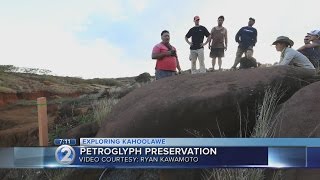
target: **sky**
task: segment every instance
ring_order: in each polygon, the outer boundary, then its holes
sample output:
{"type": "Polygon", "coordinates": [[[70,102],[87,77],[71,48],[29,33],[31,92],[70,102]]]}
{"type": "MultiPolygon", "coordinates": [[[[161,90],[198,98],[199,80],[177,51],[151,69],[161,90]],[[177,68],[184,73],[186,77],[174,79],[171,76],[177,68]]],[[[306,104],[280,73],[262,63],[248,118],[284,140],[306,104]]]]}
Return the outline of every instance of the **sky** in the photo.
{"type": "MultiPolygon", "coordinates": [[[[169,30],[171,38],[171,44],[176,47],[180,63],[183,70],[190,69],[191,65],[189,58],[189,47],[184,38],[189,29],[194,26],[193,17],[196,15],[200,16],[200,24],[204,26],[210,31],[217,23],[217,18],[222,14],[225,18],[224,27],[228,29],[229,44],[223,60],[222,68],[230,68],[234,61],[236,51],[238,46],[234,39],[235,35],[240,28],[247,25],[249,17],[255,18],[256,22],[254,26],[258,32],[258,41],[254,49],[254,56],[260,63],[271,63],[278,62],[280,55],[271,44],[277,37],[282,35],[287,36],[295,42],[293,48],[297,49],[303,45],[303,39],[307,32],[320,28],[319,0],[292,1],[288,0],[270,0],[266,1],[248,0],[237,1],[233,0],[178,0],[174,1],[164,0],[54,0],[0,0],[0,65],[10,65],[51,70],[53,75],[81,77],[86,79],[91,78],[111,78],[136,76],[144,72],[154,75],[154,69],[156,61],[151,59],[151,53],[154,46],[162,40],[160,34],[162,30],[169,30]]],[[[205,46],[205,62],[206,68],[211,68],[211,60],[209,56],[209,49],[205,46]]]]}

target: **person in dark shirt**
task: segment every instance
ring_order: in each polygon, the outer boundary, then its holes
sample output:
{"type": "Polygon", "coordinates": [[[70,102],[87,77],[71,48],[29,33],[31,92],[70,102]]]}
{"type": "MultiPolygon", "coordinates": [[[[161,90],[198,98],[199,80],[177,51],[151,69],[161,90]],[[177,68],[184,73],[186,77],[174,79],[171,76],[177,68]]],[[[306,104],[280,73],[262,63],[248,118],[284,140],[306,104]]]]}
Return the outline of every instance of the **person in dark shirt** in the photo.
{"type": "MultiPolygon", "coordinates": [[[[311,60],[311,56],[313,52],[313,48],[305,48],[301,50],[298,49],[298,51],[302,53],[304,55],[312,62],[311,60]]],[[[304,39],[304,44],[306,45],[310,44],[310,36],[306,35],[304,39]]]]}
{"type": "Polygon", "coordinates": [[[247,51],[245,53],[245,57],[242,57],[240,60],[240,65],[239,69],[244,69],[253,68],[257,67],[257,62],[255,58],[251,56],[253,56],[253,49],[247,49],[247,51]]]}
{"type": "Polygon", "coordinates": [[[305,45],[299,48],[298,51],[305,55],[311,62],[314,66],[316,68],[320,68],[320,30],[312,30],[305,38],[305,45]]]}
{"type": "Polygon", "coordinates": [[[190,54],[189,58],[191,62],[191,73],[194,74],[196,73],[196,63],[197,59],[199,59],[200,69],[200,73],[205,73],[206,71],[204,61],[204,46],[209,43],[210,38],[210,34],[208,30],[203,26],[199,25],[200,18],[198,17],[200,16],[195,16],[194,19],[195,26],[191,28],[188,32],[185,37],[186,42],[190,45],[190,54]],[[204,43],[203,44],[204,36],[208,37],[207,38],[206,42],[204,43]],[[190,36],[191,38],[191,43],[189,40],[190,36]]]}
{"type": "Polygon", "coordinates": [[[246,52],[247,49],[253,49],[253,45],[254,47],[257,41],[257,31],[253,26],[255,23],[255,19],[250,17],[249,19],[248,26],[242,27],[237,33],[235,37],[235,41],[239,44],[237,52],[236,51],[236,56],[234,64],[231,69],[235,69],[236,67],[239,63],[240,59],[242,56],[244,52],[246,52]]]}

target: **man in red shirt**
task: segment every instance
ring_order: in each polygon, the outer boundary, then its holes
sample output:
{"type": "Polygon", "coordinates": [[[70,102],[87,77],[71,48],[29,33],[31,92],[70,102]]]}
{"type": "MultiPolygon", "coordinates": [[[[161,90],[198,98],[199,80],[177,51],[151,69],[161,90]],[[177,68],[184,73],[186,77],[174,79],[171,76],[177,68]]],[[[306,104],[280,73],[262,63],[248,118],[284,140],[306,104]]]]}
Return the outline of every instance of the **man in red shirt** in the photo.
{"type": "Polygon", "coordinates": [[[152,53],[152,59],[156,59],[157,60],[155,70],[156,70],[155,74],[156,78],[156,80],[166,77],[172,76],[176,74],[176,69],[178,69],[181,74],[181,70],[177,55],[176,48],[171,45],[170,42],[170,36],[169,31],[165,30],[161,32],[161,36],[162,42],[154,46],[152,53]]]}

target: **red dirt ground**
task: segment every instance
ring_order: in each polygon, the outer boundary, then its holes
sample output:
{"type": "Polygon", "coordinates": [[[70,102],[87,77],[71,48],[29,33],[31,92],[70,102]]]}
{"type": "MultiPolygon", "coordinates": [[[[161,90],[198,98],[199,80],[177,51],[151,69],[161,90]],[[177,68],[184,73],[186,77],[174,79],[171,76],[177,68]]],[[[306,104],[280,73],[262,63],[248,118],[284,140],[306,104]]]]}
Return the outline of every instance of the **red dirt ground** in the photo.
{"type": "MultiPolygon", "coordinates": [[[[38,123],[37,106],[12,106],[8,107],[4,106],[0,108],[0,147],[23,146],[38,146],[38,123]]],[[[48,116],[49,124],[52,124],[55,117],[55,112],[57,108],[50,106],[48,109],[48,116]]]]}

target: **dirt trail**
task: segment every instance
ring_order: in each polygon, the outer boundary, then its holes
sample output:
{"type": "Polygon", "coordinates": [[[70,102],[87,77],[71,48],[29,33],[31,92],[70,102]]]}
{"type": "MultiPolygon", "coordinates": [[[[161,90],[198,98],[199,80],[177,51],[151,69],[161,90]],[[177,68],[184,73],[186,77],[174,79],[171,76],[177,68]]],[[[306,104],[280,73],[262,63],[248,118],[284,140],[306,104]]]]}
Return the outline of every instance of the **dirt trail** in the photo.
{"type": "MultiPolygon", "coordinates": [[[[38,146],[38,123],[37,110],[37,106],[12,106],[10,107],[1,107],[0,110],[0,147],[7,146],[38,146]]],[[[49,124],[53,123],[55,117],[53,112],[50,112],[50,106],[48,109],[48,116],[49,124]]]]}

